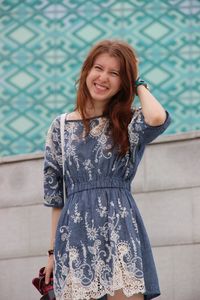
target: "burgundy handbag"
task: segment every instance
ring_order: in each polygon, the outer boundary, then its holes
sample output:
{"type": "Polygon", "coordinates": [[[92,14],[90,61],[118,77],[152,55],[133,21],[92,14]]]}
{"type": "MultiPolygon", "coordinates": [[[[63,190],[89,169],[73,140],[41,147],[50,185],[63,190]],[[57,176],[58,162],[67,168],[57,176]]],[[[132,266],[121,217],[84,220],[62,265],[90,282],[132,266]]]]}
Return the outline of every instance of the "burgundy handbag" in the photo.
{"type": "Polygon", "coordinates": [[[44,267],[40,269],[39,273],[39,277],[34,278],[32,281],[32,283],[41,294],[42,295],[44,295],[39,299],[42,300],[56,300],[53,288],[53,273],[51,273],[50,280],[49,284],[47,286],[45,283],[45,274],[43,273],[45,268],[44,267]]]}

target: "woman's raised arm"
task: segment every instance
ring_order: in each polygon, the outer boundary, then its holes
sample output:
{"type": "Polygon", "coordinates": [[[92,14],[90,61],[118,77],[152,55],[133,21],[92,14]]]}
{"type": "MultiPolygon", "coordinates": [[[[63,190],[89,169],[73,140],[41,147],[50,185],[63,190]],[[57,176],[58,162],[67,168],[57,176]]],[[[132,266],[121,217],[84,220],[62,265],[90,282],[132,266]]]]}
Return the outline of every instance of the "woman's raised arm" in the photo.
{"type": "Polygon", "coordinates": [[[152,95],[150,91],[142,85],[141,85],[137,87],[137,91],[139,99],[141,104],[142,110],[145,120],[146,123],[152,126],[158,126],[164,123],[166,118],[166,113],[164,108],[163,107],[156,98],[152,95]]]}

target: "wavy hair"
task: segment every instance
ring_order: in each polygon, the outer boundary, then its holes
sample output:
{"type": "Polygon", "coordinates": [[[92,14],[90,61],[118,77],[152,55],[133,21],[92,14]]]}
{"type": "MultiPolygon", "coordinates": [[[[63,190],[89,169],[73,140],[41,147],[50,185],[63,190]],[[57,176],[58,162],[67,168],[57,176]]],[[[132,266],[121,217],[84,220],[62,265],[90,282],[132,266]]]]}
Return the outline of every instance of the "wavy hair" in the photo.
{"type": "Polygon", "coordinates": [[[115,40],[103,40],[95,45],[91,50],[85,60],[82,67],[79,79],[77,82],[78,86],[77,94],[76,109],[80,112],[87,134],[89,133],[89,121],[86,117],[86,101],[93,102],[86,84],[86,79],[93,65],[95,60],[100,54],[107,53],[111,56],[118,58],[120,65],[120,72],[121,86],[119,91],[113,96],[105,107],[103,113],[109,117],[111,125],[113,145],[119,145],[119,155],[125,155],[129,148],[128,129],[128,124],[130,123],[132,116],[132,111],[131,107],[136,93],[134,83],[137,77],[137,57],[134,49],[130,45],[123,41],[115,40]]]}

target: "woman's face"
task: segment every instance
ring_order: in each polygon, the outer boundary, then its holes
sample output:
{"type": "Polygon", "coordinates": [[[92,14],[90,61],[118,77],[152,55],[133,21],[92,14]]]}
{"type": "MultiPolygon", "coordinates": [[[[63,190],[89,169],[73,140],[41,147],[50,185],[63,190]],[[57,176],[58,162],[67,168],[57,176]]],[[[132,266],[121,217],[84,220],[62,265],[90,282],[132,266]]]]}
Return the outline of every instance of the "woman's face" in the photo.
{"type": "Polygon", "coordinates": [[[94,103],[98,104],[102,103],[102,105],[106,105],[109,101],[120,89],[121,84],[120,73],[120,63],[118,58],[111,56],[107,53],[103,53],[98,56],[95,60],[93,65],[86,79],[86,84],[94,103]]]}

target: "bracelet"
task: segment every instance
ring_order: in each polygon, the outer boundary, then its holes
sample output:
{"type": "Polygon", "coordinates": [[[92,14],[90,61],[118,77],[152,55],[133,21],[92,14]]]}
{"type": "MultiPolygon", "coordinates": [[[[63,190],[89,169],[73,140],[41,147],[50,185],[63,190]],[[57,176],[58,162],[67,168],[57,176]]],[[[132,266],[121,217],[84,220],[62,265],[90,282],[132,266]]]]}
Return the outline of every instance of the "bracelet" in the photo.
{"type": "Polygon", "coordinates": [[[51,250],[48,250],[48,256],[50,256],[54,254],[54,250],[53,249],[49,249],[51,250]]]}
{"type": "Polygon", "coordinates": [[[147,89],[149,89],[147,84],[144,80],[139,77],[136,79],[136,80],[134,85],[136,90],[136,94],[138,97],[137,88],[138,86],[142,85],[147,89]]]}

